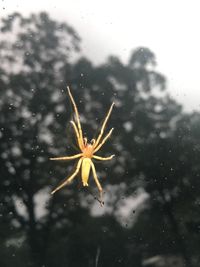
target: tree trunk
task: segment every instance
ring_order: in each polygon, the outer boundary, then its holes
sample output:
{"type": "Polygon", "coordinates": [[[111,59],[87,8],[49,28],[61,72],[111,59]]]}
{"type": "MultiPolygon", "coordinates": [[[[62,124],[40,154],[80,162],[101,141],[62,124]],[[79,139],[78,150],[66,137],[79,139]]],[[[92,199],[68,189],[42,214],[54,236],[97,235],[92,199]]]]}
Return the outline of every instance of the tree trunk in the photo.
{"type": "Polygon", "coordinates": [[[173,205],[165,200],[164,201],[164,212],[166,215],[171,225],[172,229],[173,232],[178,245],[179,245],[180,251],[181,254],[185,262],[185,266],[188,267],[192,267],[191,258],[190,260],[189,254],[186,248],[186,245],[182,237],[182,236],[181,232],[180,227],[173,213],[172,206],[173,205]]]}

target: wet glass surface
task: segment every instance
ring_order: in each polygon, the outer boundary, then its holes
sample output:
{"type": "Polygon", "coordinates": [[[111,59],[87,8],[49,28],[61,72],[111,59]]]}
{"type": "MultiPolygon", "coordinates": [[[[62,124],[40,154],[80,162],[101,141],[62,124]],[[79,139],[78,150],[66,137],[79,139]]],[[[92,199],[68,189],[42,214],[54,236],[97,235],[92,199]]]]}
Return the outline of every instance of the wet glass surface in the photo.
{"type": "MultiPolygon", "coordinates": [[[[42,267],[104,267],[130,266],[165,267],[195,267],[199,265],[200,189],[200,164],[200,115],[198,111],[186,111],[182,103],[170,95],[165,73],[160,72],[156,66],[156,52],[147,47],[133,47],[126,62],[122,61],[119,56],[110,55],[102,64],[93,64],[92,60],[81,54],[82,45],[81,34],[68,22],[53,18],[46,11],[25,16],[19,13],[4,16],[1,22],[0,49],[0,208],[0,266],[42,267]],[[89,176],[84,179],[90,186],[83,186],[82,177],[83,162],[73,180],[52,196],[51,191],[75,171],[78,159],[62,161],[49,161],[54,157],[68,156],[82,153],[80,147],[86,145],[86,140],[77,142],[77,135],[81,141],[81,135],[73,105],[66,87],[69,86],[79,112],[83,138],[87,137],[87,143],[93,145],[92,139],[98,140],[100,129],[104,129],[100,142],[114,128],[112,133],[95,155],[102,157],[116,156],[107,161],[92,158],[98,179],[103,189],[102,197],[104,205],[100,205],[99,186],[95,180],[95,172],[91,168],[89,176]],[[115,105],[104,128],[104,119],[113,101],[115,105]],[[78,134],[71,121],[76,123],[78,134]]],[[[83,157],[91,157],[91,150],[86,150],[83,157]]],[[[89,172],[84,161],[85,173],[89,172]]]]}

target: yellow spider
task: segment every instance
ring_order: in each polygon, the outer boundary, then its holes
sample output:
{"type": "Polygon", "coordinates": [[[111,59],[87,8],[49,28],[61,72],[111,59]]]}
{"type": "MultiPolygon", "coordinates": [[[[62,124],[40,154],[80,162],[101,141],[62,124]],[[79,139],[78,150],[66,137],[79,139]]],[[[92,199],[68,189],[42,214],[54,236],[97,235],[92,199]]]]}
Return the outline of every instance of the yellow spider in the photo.
{"type": "Polygon", "coordinates": [[[113,128],[109,131],[107,135],[103,138],[105,127],[113,108],[114,104],[113,102],[104,120],[98,136],[96,140],[92,139],[90,143],[87,142],[87,138],[83,136],[78,110],[76,104],[70,91],[70,87],[67,87],[69,96],[73,106],[75,114],[75,121],[70,121],[73,127],[77,140],[78,145],[81,151],[81,153],[71,156],[67,156],[54,158],[50,158],[50,160],[70,160],[80,158],[77,164],[74,172],[71,176],[67,178],[57,187],[50,193],[53,194],[60,189],[71,182],[79,172],[81,168],[81,174],[82,182],[83,186],[88,186],[88,181],[91,169],[97,186],[100,193],[100,202],[102,206],[102,188],[97,176],[95,167],[93,161],[92,163],[92,158],[102,161],[110,160],[115,156],[113,155],[106,157],[102,157],[94,155],[103,145],[106,141],[112,134],[113,128]]]}

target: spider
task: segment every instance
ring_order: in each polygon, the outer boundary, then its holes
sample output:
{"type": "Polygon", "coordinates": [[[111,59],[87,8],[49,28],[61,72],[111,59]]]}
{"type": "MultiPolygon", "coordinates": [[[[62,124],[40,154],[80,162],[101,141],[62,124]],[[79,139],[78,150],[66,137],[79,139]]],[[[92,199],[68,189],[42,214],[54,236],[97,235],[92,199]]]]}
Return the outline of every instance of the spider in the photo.
{"type": "Polygon", "coordinates": [[[100,195],[100,202],[103,206],[102,197],[102,187],[98,179],[96,172],[95,166],[92,160],[93,159],[104,161],[110,160],[116,155],[112,155],[108,157],[102,157],[95,155],[96,152],[100,150],[100,149],[111,135],[113,131],[113,127],[104,138],[103,136],[104,132],[108,120],[113,108],[114,104],[113,102],[104,120],[97,139],[93,139],[88,144],[87,138],[83,136],[79,115],[77,107],[69,87],[67,87],[68,92],[75,114],[75,120],[69,122],[72,124],[73,128],[77,141],[78,146],[80,150],[80,153],[75,155],[62,157],[50,158],[50,160],[59,160],[63,161],[67,160],[71,160],[79,158],[74,172],[50,193],[54,195],[54,193],[70,183],[78,174],[81,170],[81,175],[83,187],[88,186],[88,181],[90,173],[90,170],[92,170],[93,176],[99,191],[100,195]]]}

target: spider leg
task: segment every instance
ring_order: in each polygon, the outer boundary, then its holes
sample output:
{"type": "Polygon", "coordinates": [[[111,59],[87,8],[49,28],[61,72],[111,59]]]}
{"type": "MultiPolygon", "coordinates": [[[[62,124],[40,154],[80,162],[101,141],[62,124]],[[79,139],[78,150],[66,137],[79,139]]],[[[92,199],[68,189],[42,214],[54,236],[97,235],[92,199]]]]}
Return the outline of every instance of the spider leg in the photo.
{"type": "Polygon", "coordinates": [[[102,157],[94,155],[93,154],[93,158],[98,160],[105,161],[110,160],[116,155],[112,155],[108,157],[102,157]]]}
{"type": "Polygon", "coordinates": [[[114,104],[113,102],[106,116],[101,128],[100,133],[95,143],[94,147],[97,147],[104,132],[106,124],[112,111],[114,104]]]}
{"type": "Polygon", "coordinates": [[[84,142],[85,147],[87,144],[87,138],[85,138],[87,137],[83,138],[84,142]]]}
{"type": "Polygon", "coordinates": [[[99,181],[97,176],[95,167],[92,161],[91,162],[91,166],[95,182],[96,182],[98,189],[100,193],[100,203],[102,207],[103,205],[102,196],[103,190],[101,185],[99,181]]]}
{"type": "Polygon", "coordinates": [[[51,194],[53,194],[57,191],[61,189],[63,187],[71,182],[75,177],[78,173],[79,172],[82,161],[82,158],[80,159],[79,160],[74,173],[62,183],[51,192],[51,194]]]}
{"type": "Polygon", "coordinates": [[[54,158],[50,158],[50,160],[69,160],[78,158],[82,156],[82,153],[78,154],[72,156],[58,157],[54,158]]]}
{"type": "Polygon", "coordinates": [[[91,142],[92,145],[94,145],[96,141],[95,139],[92,139],[91,142]]]}
{"type": "Polygon", "coordinates": [[[83,137],[81,125],[80,121],[79,116],[78,110],[76,104],[72,95],[69,87],[67,87],[68,93],[74,109],[76,117],[76,119],[78,127],[79,136],[80,142],[83,148],[84,143],[83,141],[83,137]]]}
{"type": "Polygon", "coordinates": [[[76,125],[74,121],[70,121],[70,122],[72,125],[74,129],[77,139],[79,147],[82,151],[83,148],[81,138],[80,138],[78,130],[76,125]]]}
{"type": "Polygon", "coordinates": [[[97,147],[95,148],[94,153],[98,151],[106,141],[111,135],[113,130],[115,129],[113,127],[109,132],[97,147]]]}

